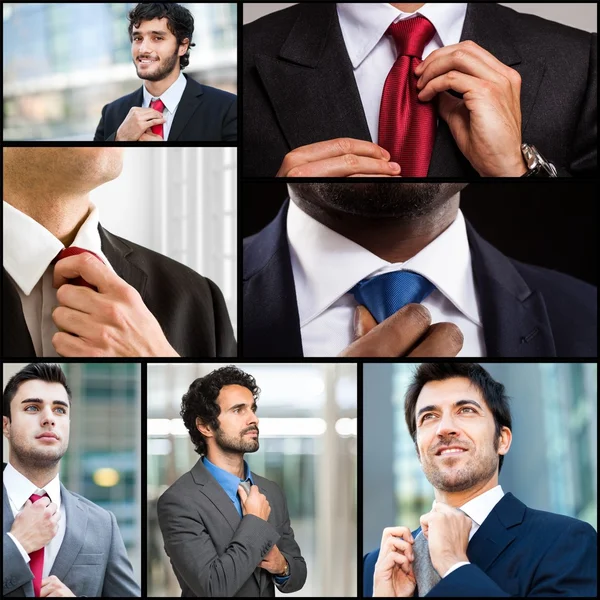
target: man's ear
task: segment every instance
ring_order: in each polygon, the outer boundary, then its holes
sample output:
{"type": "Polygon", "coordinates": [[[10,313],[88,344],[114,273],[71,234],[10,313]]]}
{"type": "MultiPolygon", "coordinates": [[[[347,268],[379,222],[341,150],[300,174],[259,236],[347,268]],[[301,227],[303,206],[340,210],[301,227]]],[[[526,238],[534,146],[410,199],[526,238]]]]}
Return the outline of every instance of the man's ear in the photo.
{"type": "Polygon", "coordinates": [[[196,422],[195,420],[196,427],[201,434],[206,437],[213,437],[213,433],[212,429],[201,421],[200,417],[196,417],[196,422]]]}
{"type": "Polygon", "coordinates": [[[7,416],[3,416],[3,435],[8,439],[10,439],[10,424],[11,424],[10,420],[7,416]]]}
{"type": "Polygon", "coordinates": [[[189,38],[184,38],[181,44],[179,45],[178,56],[183,56],[188,51],[190,42],[189,38]]]}

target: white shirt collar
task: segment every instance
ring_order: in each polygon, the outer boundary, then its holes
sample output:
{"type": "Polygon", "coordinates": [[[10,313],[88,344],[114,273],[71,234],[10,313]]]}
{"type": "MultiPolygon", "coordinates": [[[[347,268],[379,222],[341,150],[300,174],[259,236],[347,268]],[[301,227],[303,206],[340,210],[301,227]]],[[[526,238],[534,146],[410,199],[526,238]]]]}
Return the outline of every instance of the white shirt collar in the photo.
{"type": "Polygon", "coordinates": [[[362,279],[385,272],[408,269],[424,276],[460,311],[471,321],[481,326],[472,271],[471,258],[464,218],[460,209],[454,222],[434,240],[413,257],[403,263],[392,264],[378,257],[366,249],[330,229],[305,213],[295,204],[293,190],[287,187],[291,198],[287,218],[287,233],[297,294],[300,323],[301,328],[323,312],[362,279]]]}
{"type": "Polygon", "coordinates": [[[460,507],[460,510],[469,516],[473,522],[479,526],[481,526],[484,521],[496,505],[502,498],[504,495],[501,485],[498,485],[493,488],[474,498],[460,507]]]}
{"type": "Polygon", "coordinates": [[[19,512],[25,503],[33,493],[40,495],[47,493],[51,501],[60,509],[61,501],[61,494],[59,473],[42,489],[39,488],[18,471],[8,462],[3,472],[3,481],[9,498],[19,512]]]}
{"type": "Polygon", "coordinates": [[[369,54],[384,35],[389,26],[396,21],[413,17],[418,14],[424,16],[434,25],[440,46],[446,46],[459,43],[467,8],[467,3],[427,3],[417,11],[413,13],[405,13],[387,3],[337,3],[337,12],[343,36],[352,65],[355,70],[369,54]]]}
{"type": "MultiPolygon", "coordinates": [[[[172,114],[174,113],[181,99],[187,84],[187,80],[181,71],[177,79],[160,97],[167,110],[172,114]]],[[[143,107],[150,107],[150,101],[157,98],[149,93],[144,84],[143,87],[143,107]]]]}
{"type": "MultiPolygon", "coordinates": [[[[3,206],[3,238],[4,266],[6,270],[25,295],[29,295],[52,261],[64,247],[61,241],[56,238],[53,234],[33,219],[4,201],[3,206]]],[[[101,249],[101,241],[98,229],[99,221],[99,211],[94,205],[90,204],[91,211],[79,230],[72,245],[91,251],[101,257],[105,263],[109,264],[101,249]]]]}

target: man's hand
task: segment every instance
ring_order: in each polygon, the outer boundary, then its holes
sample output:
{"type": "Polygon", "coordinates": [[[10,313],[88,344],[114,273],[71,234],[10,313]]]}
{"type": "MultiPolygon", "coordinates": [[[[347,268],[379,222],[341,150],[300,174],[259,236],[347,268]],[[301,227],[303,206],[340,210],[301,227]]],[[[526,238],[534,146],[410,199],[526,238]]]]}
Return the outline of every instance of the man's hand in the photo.
{"type": "Polygon", "coordinates": [[[61,516],[56,504],[51,503],[48,496],[44,496],[33,503],[29,500],[27,500],[22,511],[15,518],[10,533],[17,539],[28,555],[29,554],[46,546],[54,537],[58,531],[58,524],[61,516]]]}
{"type": "Polygon", "coordinates": [[[145,305],[139,293],[92,254],[85,253],[62,259],[55,264],[53,285],[57,290],[58,307],[54,309],[52,317],[60,331],[54,334],[52,342],[58,354],[67,357],[115,357],[178,356],[167,340],[157,320],[145,305]],[[85,287],[70,285],[69,280],[79,276],[96,287],[98,291],[85,287]]]}
{"type": "Polygon", "coordinates": [[[139,141],[143,141],[160,142],[164,141],[163,137],[157,134],[152,133],[151,129],[148,129],[147,131],[143,133],[141,137],[140,136],[139,141]]]}
{"type": "Polygon", "coordinates": [[[446,121],[460,150],[480,175],[488,177],[509,176],[520,177],[528,170],[521,151],[521,117],[520,100],[521,78],[518,72],[505,65],[472,41],[466,41],[441,48],[431,53],[414,71],[420,77],[416,86],[421,90],[418,96],[421,101],[432,101],[437,94],[440,116],[446,121]],[[455,98],[448,90],[463,94],[463,99],[455,98]]]}
{"type": "Polygon", "coordinates": [[[371,142],[347,138],[339,138],[301,146],[286,154],[276,177],[374,177],[378,176],[387,177],[400,175],[400,166],[396,163],[390,162],[390,155],[388,151],[371,142]]]}
{"type": "Polygon", "coordinates": [[[256,485],[252,485],[250,489],[250,494],[246,494],[245,490],[240,485],[238,488],[238,492],[240,496],[242,507],[243,516],[250,514],[267,521],[271,511],[270,505],[265,495],[261,493],[256,485]]]}
{"type": "Polygon", "coordinates": [[[447,570],[456,563],[461,561],[468,562],[467,549],[472,521],[465,513],[442,502],[435,502],[432,511],[421,516],[420,521],[423,533],[428,541],[431,560],[434,567],[442,578],[447,570]]]}
{"type": "Polygon", "coordinates": [[[75,597],[75,594],[54,575],[47,578],[42,579],[40,591],[40,597],[75,597]]]}
{"type": "Polygon", "coordinates": [[[348,346],[340,355],[346,357],[453,357],[459,353],[463,345],[463,335],[459,328],[453,323],[444,322],[431,325],[431,316],[427,308],[420,304],[408,304],[385,320],[378,324],[369,312],[363,305],[356,308],[355,332],[358,339],[348,346]]]}
{"type": "Polygon", "coordinates": [[[118,129],[115,137],[115,141],[139,141],[146,131],[146,130],[156,125],[164,124],[166,121],[162,113],[151,108],[132,107],[123,122],[118,129]]]}
{"type": "Polygon", "coordinates": [[[416,581],[413,571],[414,554],[412,546],[414,539],[408,527],[386,527],[383,532],[379,556],[375,566],[373,594],[374,597],[409,597],[413,595],[416,585],[416,581]]]}
{"type": "Polygon", "coordinates": [[[276,544],[274,545],[259,564],[258,566],[275,575],[282,576],[286,568],[287,562],[285,558],[281,553],[276,544]]]}

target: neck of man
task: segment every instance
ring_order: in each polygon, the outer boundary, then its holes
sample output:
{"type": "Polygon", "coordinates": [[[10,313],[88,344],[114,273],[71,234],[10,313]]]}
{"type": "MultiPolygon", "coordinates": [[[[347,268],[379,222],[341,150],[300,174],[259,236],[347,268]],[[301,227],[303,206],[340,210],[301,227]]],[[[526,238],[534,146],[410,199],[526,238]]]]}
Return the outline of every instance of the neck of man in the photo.
{"type": "Polygon", "coordinates": [[[38,182],[22,179],[18,182],[9,178],[5,178],[4,187],[4,198],[6,202],[21,212],[29,216],[49,231],[67,247],[73,242],[79,229],[90,213],[90,204],[89,193],[72,191],[62,188],[59,181],[55,186],[49,180],[38,182]]]}
{"type": "Polygon", "coordinates": [[[498,485],[498,473],[497,471],[489,481],[481,482],[469,489],[458,492],[448,492],[436,489],[435,490],[435,500],[446,504],[455,508],[459,508],[471,500],[492,489],[498,485]]]}
{"type": "Polygon", "coordinates": [[[434,213],[411,220],[390,217],[380,218],[369,218],[335,212],[304,202],[298,203],[302,210],[330,229],[363,247],[382,259],[392,263],[404,262],[414,256],[429,244],[451,225],[457,217],[460,199],[458,193],[434,213]]]}
{"type": "Polygon", "coordinates": [[[415,12],[421,8],[426,3],[389,3],[393,6],[399,10],[405,13],[411,13],[415,12]]]}
{"type": "Polygon", "coordinates": [[[12,466],[16,470],[39,488],[42,489],[55,478],[59,471],[60,460],[54,466],[45,468],[34,465],[25,465],[13,454],[9,457],[9,462],[12,466]]]}
{"type": "Polygon", "coordinates": [[[153,97],[157,98],[161,96],[168,89],[169,89],[178,78],[180,73],[179,63],[177,63],[176,66],[167,77],[158,81],[153,81],[145,80],[145,86],[147,90],[153,97]]]}
{"type": "Polygon", "coordinates": [[[241,479],[243,479],[245,474],[244,469],[244,457],[243,453],[235,452],[226,452],[218,448],[214,447],[208,449],[206,456],[211,463],[220,468],[241,479]]]}

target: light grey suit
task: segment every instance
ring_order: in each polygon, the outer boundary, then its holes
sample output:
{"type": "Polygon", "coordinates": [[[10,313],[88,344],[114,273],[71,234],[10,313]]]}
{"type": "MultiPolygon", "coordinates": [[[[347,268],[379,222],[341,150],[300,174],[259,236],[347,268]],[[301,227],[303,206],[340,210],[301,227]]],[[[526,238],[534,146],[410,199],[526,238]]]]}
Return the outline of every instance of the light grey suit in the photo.
{"type": "Polygon", "coordinates": [[[192,469],[176,481],[158,500],[158,517],[166,551],[185,597],[273,597],[275,593],[273,575],[258,566],[275,543],[290,565],[290,578],[282,585],[277,584],[280,591],[285,593],[300,590],[306,581],[306,565],[292,531],[284,493],[275,483],[252,473],[252,479],[269,501],[271,510],[268,522],[253,515],[240,516],[231,500],[199,459],[192,469]]]}
{"type": "MultiPolygon", "coordinates": [[[[133,569],[128,559],[123,541],[114,515],[79,495],[68,491],[61,483],[61,501],[64,505],[66,513],[66,529],[64,538],[49,575],[54,575],[77,596],[100,597],[118,597],[141,596],[141,589],[134,579],[133,569]]],[[[14,520],[5,485],[3,487],[3,596],[14,597],[34,597],[33,574],[13,541],[7,534],[10,530],[14,520]]]]}

